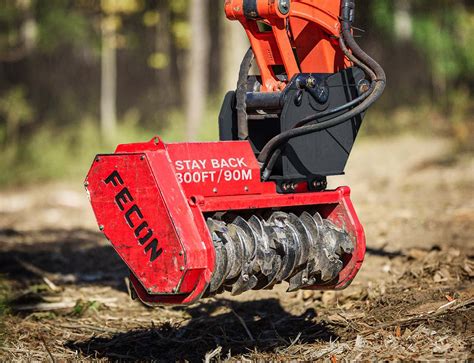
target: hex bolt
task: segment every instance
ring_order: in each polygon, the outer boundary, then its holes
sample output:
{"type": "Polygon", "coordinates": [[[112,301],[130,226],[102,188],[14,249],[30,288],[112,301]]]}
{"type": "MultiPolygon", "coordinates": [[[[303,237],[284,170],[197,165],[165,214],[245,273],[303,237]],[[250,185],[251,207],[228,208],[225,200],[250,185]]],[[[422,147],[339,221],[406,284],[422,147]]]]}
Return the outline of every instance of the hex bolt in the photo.
{"type": "Polygon", "coordinates": [[[278,7],[279,11],[284,15],[288,14],[288,13],[290,9],[290,0],[279,0],[278,7]]]}
{"type": "Polygon", "coordinates": [[[213,187],[213,193],[217,193],[218,191],[219,190],[215,187],[214,189],[213,187]]]}
{"type": "Polygon", "coordinates": [[[288,191],[288,190],[290,187],[288,183],[284,183],[282,186],[282,188],[284,191],[288,191]]]}
{"type": "Polygon", "coordinates": [[[102,231],[104,230],[104,226],[103,225],[99,225],[99,230],[102,231]]]}
{"type": "Polygon", "coordinates": [[[248,186],[245,186],[244,189],[247,193],[249,190],[248,186]]]}
{"type": "Polygon", "coordinates": [[[360,94],[362,94],[366,92],[370,89],[370,82],[368,80],[364,79],[362,79],[358,84],[358,90],[360,94]]]}
{"type": "Polygon", "coordinates": [[[297,188],[298,184],[295,182],[296,183],[292,183],[291,188],[293,190],[295,190],[297,188]]]}
{"type": "Polygon", "coordinates": [[[184,255],[184,251],[179,251],[179,256],[183,256],[184,255]]]}
{"type": "Polygon", "coordinates": [[[298,90],[295,95],[294,100],[295,105],[299,107],[300,105],[301,107],[303,96],[303,92],[302,90],[298,90]]]}
{"type": "Polygon", "coordinates": [[[95,161],[98,162],[100,161],[100,158],[98,157],[96,157],[95,161]]]}
{"type": "Polygon", "coordinates": [[[327,184],[327,182],[323,180],[315,180],[312,184],[314,188],[318,189],[322,189],[326,188],[327,184]]]}
{"type": "Polygon", "coordinates": [[[145,156],[143,155],[141,155],[140,160],[145,160],[145,156]]]}
{"type": "Polygon", "coordinates": [[[184,271],[185,267],[183,266],[181,266],[180,269],[180,271],[184,271]]]}
{"type": "Polygon", "coordinates": [[[84,186],[87,187],[89,186],[89,182],[87,180],[85,183],[84,181],[84,186]]]}
{"type": "Polygon", "coordinates": [[[310,76],[307,80],[306,82],[306,86],[309,88],[314,88],[316,84],[316,79],[314,77],[310,76]]]}

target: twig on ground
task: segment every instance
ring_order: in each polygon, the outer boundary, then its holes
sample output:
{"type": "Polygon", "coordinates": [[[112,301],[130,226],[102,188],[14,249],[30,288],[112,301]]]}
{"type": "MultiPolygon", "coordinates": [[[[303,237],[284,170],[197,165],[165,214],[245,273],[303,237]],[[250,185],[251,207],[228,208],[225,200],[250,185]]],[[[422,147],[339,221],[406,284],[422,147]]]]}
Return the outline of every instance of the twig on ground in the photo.
{"type": "Polygon", "coordinates": [[[232,313],[236,316],[239,321],[244,328],[251,341],[255,341],[252,334],[251,333],[242,317],[236,313],[234,309],[231,308],[232,313]]]}
{"type": "Polygon", "coordinates": [[[13,310],[18,312],[23,311],[50,311],[68,309],[72,308],[76,305],[76,301],[61,301],[63,302],[47,303],[41,303],[31,304],[19,305],[13,306],[13,310]]]}
{"type": "Polygon", "coordinates": [[[41,335],[40,334],[40,338],[48,354],[51,359],[52,362],[55,363],[56,361],[49,348],[48,345],[45,340],[43,336],[41,335]]]}
{"type": "Polygon", "coordinates": [[[213,358],[221,354],[222,348],[223,347],[219,346],[216,348],[211,352],[206,353],[205,356],[205,360],[204,358],[205,363],[210,363],[213,358]]]}

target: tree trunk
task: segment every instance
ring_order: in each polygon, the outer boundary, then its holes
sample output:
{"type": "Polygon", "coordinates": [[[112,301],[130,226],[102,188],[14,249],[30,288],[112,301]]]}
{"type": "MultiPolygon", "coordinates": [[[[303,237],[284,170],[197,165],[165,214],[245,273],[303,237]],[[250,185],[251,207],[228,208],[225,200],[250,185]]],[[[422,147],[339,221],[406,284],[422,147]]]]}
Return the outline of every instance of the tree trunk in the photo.
{"type": "Polygon", "coordinates": [[[223,49],[222,62],[222,87],[224,91],[235,90],[236,88],[241,61],[249,47],[249,42],[244,29],[238,21],[232,21],[227,19],[223,13],[222,32],[221,48],[223,49]]]}
{"type": "Polygon", "coordinates": [[[399,40],[408,41],[406,40],[411,40],[413,31],[413,23],[411,11],[411,5],[409,0],[395,0],[394,5],[394,29],[396,37],[399,40]]]}
{"type": "Polygon", "coordinates": [[[171,65],[174,60],[172,58],[172,46],[170,17],[169,2],[157,2],[157,9],[159,16],[159,20],[156,25],[155,48],[155,52],[164,56],[165,58],[164,65],[156,70],[156,80],[159,90],[159,95],[158,106],[166,112],[176,103],[177,96],[180,92],[176,90],[176,82],[173,82],[172,65],[171,65]]]}
{"type": "Polygon", "coordinates": [[[116,58],[116,46],[115,41],[116,33],[113,29],[102,26],[102,33],[101,66],[101,98],[100,102],[101,112],[101,116],[100,120],[102,141],[109,142],[113,141],[116,134],[117,117],[116,114],[116,85],[117,81],[116,58]]]}
{"type": "Polygon", "coordinates": [[[207,25],[208,0],[191,0],[190,11],[191,41],[187,80],[185,87],[186,91],[186,119],[187,123],[186,128],[186,138],[191,141],[197,140],[200,127],[205,110],[207,91],[207,68],[209,56],[209,35],[207,25]]]}

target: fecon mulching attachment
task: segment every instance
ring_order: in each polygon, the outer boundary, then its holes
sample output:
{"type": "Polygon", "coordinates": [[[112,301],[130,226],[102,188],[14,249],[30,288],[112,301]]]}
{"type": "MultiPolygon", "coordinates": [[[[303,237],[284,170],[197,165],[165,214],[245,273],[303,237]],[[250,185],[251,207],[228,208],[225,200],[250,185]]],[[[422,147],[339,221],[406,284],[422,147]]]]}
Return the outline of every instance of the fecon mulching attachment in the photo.
{"type": "Polygon", "coordinates": [[[352,205],[348,186],[326,191],[328,176],[342,174],[366,110],[381,94],[385,86],[385,75],[381,67],[358,47],[352,36],[354,2],[349,0],[225,0],[226,17],[241,21],[252,44],[242,63],[236,92],[226,94],[219,118],[220,142],[166,144],[156,137],[149,142],[120,145],[112,155],[98,155],[86,179],[86,186],[100,228],[129,268],[133,294],[146,304],[185,304],[225,291],[238,294],[251,290],[267,289],[286,280],[289,290],[306,289],[341,289],[349,285],[360,268],[365,252],[364,232],[352,205]],[[260,71],[258,75],[248,75],[254,58],[260,71]]]}

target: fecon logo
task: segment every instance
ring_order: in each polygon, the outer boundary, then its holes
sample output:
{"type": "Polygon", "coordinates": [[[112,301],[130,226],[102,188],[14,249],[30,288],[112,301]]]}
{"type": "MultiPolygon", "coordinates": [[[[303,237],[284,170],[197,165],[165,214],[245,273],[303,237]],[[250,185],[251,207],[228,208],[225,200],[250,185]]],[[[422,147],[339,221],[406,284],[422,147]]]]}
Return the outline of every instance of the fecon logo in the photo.
{"type": "MultiPolygon", "coordinates": [[[[153,230],[149,226],[140,209],[134,202],[133,198],[127,187],[123,187],[115,196],[115,201],[118,207],[122,211],[124,211],[127,204],[132,204],[124,214],[124,217],[128,226],[134,231],[134,234],[141,246],[144,246],[144,250],[146,254],[151,251],[149,262],[155,261],[163,252],[161,248],[158,248],[158,240],[154,237],[153,230]]],[[[111,183],[114,187],[123,186],[124,184],[123,180],[118,172],[119,171],[114,171],[103,181],[107,184],[111,183]]]]}

